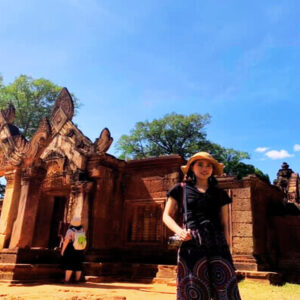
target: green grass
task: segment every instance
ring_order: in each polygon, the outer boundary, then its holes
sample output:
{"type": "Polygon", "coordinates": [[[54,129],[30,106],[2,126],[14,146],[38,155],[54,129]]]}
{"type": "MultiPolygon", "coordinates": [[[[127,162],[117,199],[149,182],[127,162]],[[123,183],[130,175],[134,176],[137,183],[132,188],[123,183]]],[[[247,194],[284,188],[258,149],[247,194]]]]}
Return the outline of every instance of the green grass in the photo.
{"type": "Polygon", "coordinates": [[[268,283],[258,281],[244,280],[239,283],[239,287],[241,295],[242,300],[300,300],[300,285],[294,284],[286,284],[282,286],[275,286],[268,283]]]}

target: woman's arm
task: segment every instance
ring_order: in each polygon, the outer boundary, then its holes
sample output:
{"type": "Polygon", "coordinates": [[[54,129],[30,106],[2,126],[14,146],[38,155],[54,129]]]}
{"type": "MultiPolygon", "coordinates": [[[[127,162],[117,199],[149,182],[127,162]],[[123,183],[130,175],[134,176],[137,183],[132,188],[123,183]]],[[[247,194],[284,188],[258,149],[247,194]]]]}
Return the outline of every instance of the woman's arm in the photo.
{"type": "Polygon", "coordinates": [[[221,223],[224,229],[225,230],[228,226],[228,207],[229,206],[225,205],[221,207],[221,223]]]}
{"type": "Polygon", "coordinates": [[[228,245],[231,245],[231,240],[230,242],[229,237],[227,233],[230,231],[229,224],[229,218],[228,209],[228,205],[223,205],[221,209],[221,222],[225,236],[228,245]]]}
{"type": "Polygon", "coordinates": [[[61,255],[63,256],[65,250],[70,241],[70,239],[66,237],[64,240],[63,245],[61,251],[61,255]]]}
{"type": "Polygon", "coordinates": [[[163,215],[163,221],[168,228],[179,236],[181,240],[186,241],[191,239],[190,229],[187,230],[182,228],[178,225],[174,219],[175,214],[178,208],[178,207],[177,203],[175,199],[171,197],[169,197],[166,204],[163,215]]]}

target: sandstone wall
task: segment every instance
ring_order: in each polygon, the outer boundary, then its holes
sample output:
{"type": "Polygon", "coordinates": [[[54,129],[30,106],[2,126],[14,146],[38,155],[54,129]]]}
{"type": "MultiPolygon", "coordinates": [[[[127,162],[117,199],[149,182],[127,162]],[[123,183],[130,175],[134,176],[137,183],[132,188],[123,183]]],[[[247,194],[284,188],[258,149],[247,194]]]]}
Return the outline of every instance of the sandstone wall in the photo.
{"type": "Polygon", "coordinates": [[[271,228],[270,228],[273,238],[271,242],[270,247],[272,251],[274,261],[278,270],[279,270],[286,274],[287,277],[291,278],[296,275],[299,283],[300,267],[300,216],[277,216],[271,218],[270,223],[271,228]]]}

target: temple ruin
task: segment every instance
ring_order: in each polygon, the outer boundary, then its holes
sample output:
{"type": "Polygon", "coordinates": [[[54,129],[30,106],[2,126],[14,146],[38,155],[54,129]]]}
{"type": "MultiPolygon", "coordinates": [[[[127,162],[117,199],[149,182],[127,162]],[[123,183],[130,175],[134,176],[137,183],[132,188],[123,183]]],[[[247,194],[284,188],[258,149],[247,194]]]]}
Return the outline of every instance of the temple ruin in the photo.
{"type": "MultiPolygon", "coordinates": [[[[0,111],[0,176],[6,177],[7,183],[0,219],[0,280],[14,282],[59,279],[63,275],[59,263],[59,245],[72,217],[77,216],[81,218],[88,237],[88,246],[85,265],[85,275],[102,276],[123,276],[133,280],[140,276],[150,279],[167,276],[165,270],[172,269],[176,262],[176,252],[167,249],[167,238],[171,234],[162,223],[162,214],[166,200],[166,193],[174,184],[183,178],[179,167],[185,162],[179,155],[173,155],[139,160],[125,161],[106,153],[113,140],[108,129],[104,128],[94,143],[82,133],[72,121],[74,111],[73,100],[65,87],[59,95],[54,106],[51,116],[42,120],[37,131],[30,141],[26,140],[13,123],[16,109],[12,106],[0,111]]],[[[249,176],[241,180],[225,176],[218,178],[220,186],[225,189],[233,199],[233,203],[228,205],[226,235],[237,269],[242,273],[265,277],[274,272],[291,273],[296,274],[300,266],[300,217],[286,215],[283,211],[282,204],[287,191],[266,183],[254,176],[249,176]]],[[[299,202],[298,185],[292,184],[295,175],[291,174],[291,180],[287,187],[295,202],[299,202]]]]}

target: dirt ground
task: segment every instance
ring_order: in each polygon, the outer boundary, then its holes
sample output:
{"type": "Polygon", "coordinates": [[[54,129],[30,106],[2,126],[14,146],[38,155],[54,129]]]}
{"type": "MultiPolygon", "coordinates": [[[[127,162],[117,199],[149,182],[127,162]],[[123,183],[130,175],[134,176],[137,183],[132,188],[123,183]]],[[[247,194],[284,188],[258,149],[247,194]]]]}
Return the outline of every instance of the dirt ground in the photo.
{"type": "MultiPolygon", "coordinates": [[[[176,288],[174,282],[169,285],[161,283],[144,284],[140,283],[116,282],[92,282],[88,281],[77,285],[51,284],[17,285],[0,284],[0,300],[31,300],[42,299],[48,300],[52,299],[59,300],[67,299],[76,300],[84,299],[95,300],[146,300],[173,300],[176,298],[175,293],[176,288]]],[[[286,284],[283,286],[275,286],[271,285],[267,282],[248,280],[243,280],[239,284],[242,300],[300,300],[300,285],[292,284],[286,284]]]]}
{"type": "Polygon", "coordinates": [[[81,299],[98,300],[102,299],[115,300],[144,300],[148,299],[155,300],[166,300],[175,299],[175,291],[176,287],[165,284],[146,284],[117,282],[111,283],[95,283],[87,282],[74,285],[55,284],[23,285],[16,285],[0,284],[0,300],[19,300],[28,299],[32,300],[39,299],[48,300],[53,299],[57,300],[68,299],[77,300],[81,299]]]}

